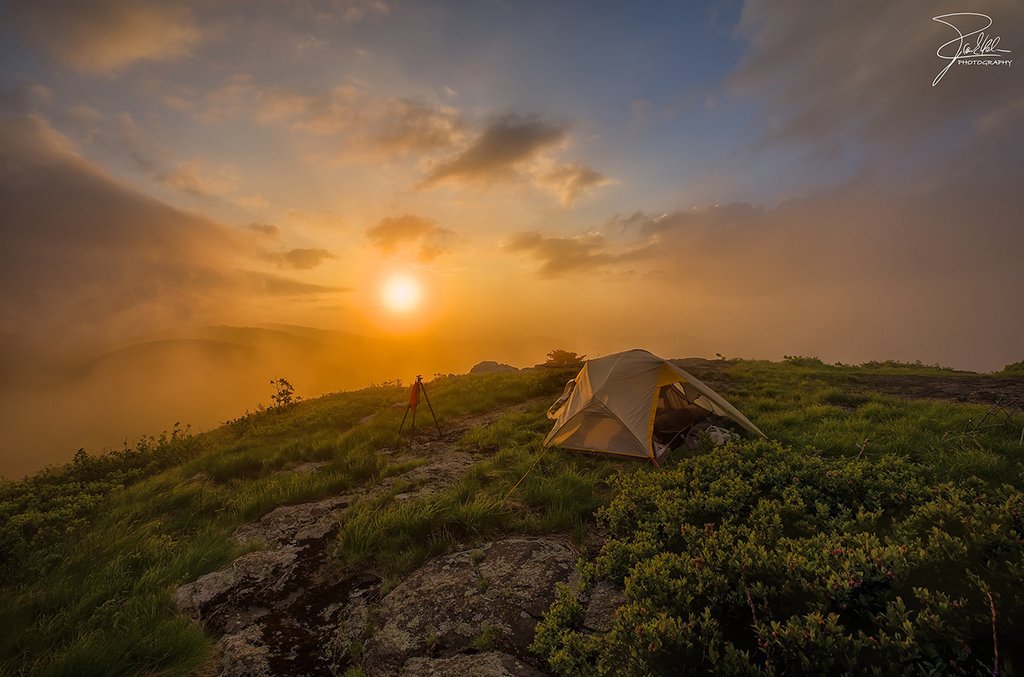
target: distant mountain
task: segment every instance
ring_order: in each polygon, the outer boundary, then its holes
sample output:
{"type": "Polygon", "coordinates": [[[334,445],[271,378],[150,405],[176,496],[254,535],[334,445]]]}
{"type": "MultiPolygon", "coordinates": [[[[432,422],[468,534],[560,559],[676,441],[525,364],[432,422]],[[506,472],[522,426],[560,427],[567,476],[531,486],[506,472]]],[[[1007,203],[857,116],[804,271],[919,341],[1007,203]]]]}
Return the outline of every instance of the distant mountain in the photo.
{"type": "MultiPolygon", "coordinates": [[[[294,386],[297,394],[307,398],[334,391],[356,389],[375,383],[401,379],[407,384],[419,373],[428,379],[437,373],[463,373],[485,358],[522,366],[541,361],[546,353],[563,342],[541,337],[518,340],[452,340],[436,337],[417,340],[372,337],[339,331],[279,324],[253,327],[207,326],[146,336],[97,355],[79,359],[74,367],[50,370],[43,384],[8,375],[7,391],[0,395],[0,429],[4,430],[0,454],[0,475],[19,476],[51,463],[67,461],[79,446],[96,453],[172,427],[176,421],[204,430],[270,402],[270,379],[287,378],[294,386]]],[[[46,361],[38,358],[19,364],[19,374],[43,370],[46,361]]]]}

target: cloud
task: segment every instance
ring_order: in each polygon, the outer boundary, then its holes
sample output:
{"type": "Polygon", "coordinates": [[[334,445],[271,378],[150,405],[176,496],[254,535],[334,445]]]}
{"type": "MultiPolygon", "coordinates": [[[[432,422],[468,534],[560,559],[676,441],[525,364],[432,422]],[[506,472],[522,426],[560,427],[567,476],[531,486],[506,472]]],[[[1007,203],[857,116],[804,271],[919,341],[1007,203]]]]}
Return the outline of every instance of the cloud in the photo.
{"type": "Polygon", "coordinates": [[[730,203],[664,213],[639,211],[605,221],[602,235],[588,234],[573,238],[546,233],[516,234],[504,247],[507,252],[526,256],[540,278],[564,277],[599,286],[594,276],[637,271],[637,286],[623,289],[636,301],[628,310],[639,319],[652,312],[673,327],[688,322],[706,343],[733,354],[782,355],[802,351],[835,360],[918,359],[989,369],[1020,359],[1019,337],[1024,331],[1024,315],[1016,311],[1024,279],[1020,260],[1024,239],[1018,215],[1024,211],[1024,199],[1014,187],[1020,180],[1019,158],[1024,149],[1018,123],[996,133],[975,135],[953,164],[929,166],[895,181],[889,176],[860,175],[837,186],[770,206],[730,203]]]}
{"type": "Polygon", "coordinates": [[[612,179],[589,167],[578,163],[560,165],[539,174],[536,179],[537,183],[546,188],[558,197],[560,204],[565,207],[569,207],[582,195],[593,189],[614,183],[612,179]]]}
{"type": "Polygon", "coordinates": [[[16,115],[36,112],[41,104],[49,103],[53,98],[52,90],[40,84],[32,82],[22,82],[0,90],[0,114],[9,114],[16,115]]]}
{"type": "Polygon", "coordinates": [[[199,197],[222,197],[235,192],[241,186],[241,181],[232,167],[224,166],[209,170],[201,160],[191,160],[179,164],[162,175],[157,173],[158,178],[170,186],[184,193],[199,197]]]}
{"type": "Polygon", "coordinates": [[[260,84],[244,74],[207,95],[202,117],[212,122],[239,116],[250,116],[264,124],[283,124],[295,131],[317,137],[336,137],[339,142],[325,155],[332,160],[369,160],[390,159],[448,149],[462,140],[465,132],[460,112],[456,108],[427,103],[416,99],[378,96],[357,85],[347,84],[328,89],[301,90],[260,84]]]}
{"type": "Polygon", "coordinates": [[[511,252],[524,253],[540,264],[538,274],[545,278],[554,278],[568,273],[593,274],[604,268],[637,261],[648,256],[651,250],[646,246],[618,251],[608,242],[603,234],[594,232],[572,237],[546,237],[537,232],[523,232],[512,235],[509,240],[502,245],[505,250],[511,252]]]}
{"type": "Polygon", "coordinates": [[[380,97],[360,85],[346,84],[327,89],[297,89],[259,84],[250,75],[239,75],[223,86],[207,94],[201,118],[212,123],[236,117],[249,117],[263,124],[277,124],[316,140],[308,155],[325,163],[393,161],[413,157],[430,167],[418,187],[428,188],[443,184],[486,185],[502,180],[526,180],[557,197],[564,206],[570,206],[581,196],[613,181],[598,171],[581,163],[558,163],[549,153],[568,141],[569,125],[533,115],[505,115],[489,121],[473,138],[472,126],[457,108],[409,98],[380,97]]]}
{"type": "Polygon", "coordinates": [[[336,290],[260,273],[242,272],[259,259],[258,250],[240,229],[229,228],[207,218],[183,212],[119,184],[72,152],[70,142],[38,117],[0,117],[0,230],[4,245],[0,250],[0,334],[22,336],[41,345],[71,348],[93,342],[136,336],[185,323],[229,321],[238,308],[268,295],[322,295],[336,290]]]}
{"type": "Polygon", "coordinates": [[[68,116],[69,130],[87,147],[102,158],[129,165],[154,182],[190,196],[207,199],[224,199],[246,208],[260,208],[269,206],[269,202],[260,195],[238,195],[243,183],[236,168],[224,163],[213,164],[202,158],[180,160],[166,147],[155,140],[154,135],[139,127],[133,116],[127,113],[108,115],[92,106],[78,105],[72,108],[68,116]]]}
{"type": "Polygon", "coordinates": [[[519,164],[534,157],[541,151],[565,140],[568,133],[568,125],[549,122],[537,116],[506,115],[493,120],[469,147],[457,155],[441,162],[430,171],[422,183],[425,188],[449,181],[468,183],[488,183],[498,179],[508,178],[519,164]]]}
{"type": "Polygon", "coordinates": [[[320,248],[296,248],[285,252],[279,256],[281,264],[294,269],[303,270],[312,269],[318,266],[326,260],[337,258],[327,250],[320,248]]]}
{"type": "Polygon", "coordinates": [[[144,60],[160,61],[185,56],[200,40],[200,33],[189,9],[178,3],[150,1],[122,2],[118,0],[95,0],[88,2],[66,2],[59,0],[18,0],[8,5],[5,13],[19,37],[76,71],[106,73],[120,70],[137,61],[144,60]]]}
{"type": "Polygon", "coordinates": [[[244,275],[250,291],[258,295],[295,297],[300,296],[316,296],[330,293],[351,291],[350,288],[327,286],[312,284],[277,275],[254,271],[245,271],[244,275]]]}
{"type": "Polygon", "coordinates": [[[273,224],[259,223],[252,223],[244,227],[244,228],[259,235],[270,238],[279,238],[281,234],[281,230],[279,226],[273,224]]]}
{"type": "Polygon", "coordinates": [[[392,254],[405,247],[418,248],[417,257],[422,261],[432,260],[445,251],[454,237],[453,232],[438,225],[434,220],[420,216],[406,214],[401,216],[384,218],[376,225],[366,230],[367,237],[378,249],[387,254],[392,254]]]}
{"type": "MultiPolygon", "coordinates": [[[[1019,82],[1009,69],[993,67],[954,67],[935,88],[930,84],[946,63],[935,55],[939,46],[956,35],[950,28],[931,19],[943,13],[965,11],[963,4],[955,1],[863,2],[846,5],[842,12],[821,3],[811,5],[797,0],[748,0],[744,6],[737,33],[750,44],[741,64],[729,81],[734,91],[761,101],[766,142],[802,142],[825,154],[861,141],[869,142],[885,158],[892,153],[892,144],[927,143],[940,133],[953,131],[960,120],[976,120],[1019,95],[1019,82]]],[[[994,22],[990,33],[1015,41],[1012,31],[1024,23],[1024,5],[1006,0],[985,0],[971,5],[970,11],[990,13],[994,22]]]]}
{"type": "Polygon", "coordinates": [[[371,16],[380,15],[387,15],[391,9],[391,4],[382,0],[299,0],[292,3],[298,15],[308,17],[319,23],[326,21],[340,21],[351,24],[360,22],[371,16]]]}

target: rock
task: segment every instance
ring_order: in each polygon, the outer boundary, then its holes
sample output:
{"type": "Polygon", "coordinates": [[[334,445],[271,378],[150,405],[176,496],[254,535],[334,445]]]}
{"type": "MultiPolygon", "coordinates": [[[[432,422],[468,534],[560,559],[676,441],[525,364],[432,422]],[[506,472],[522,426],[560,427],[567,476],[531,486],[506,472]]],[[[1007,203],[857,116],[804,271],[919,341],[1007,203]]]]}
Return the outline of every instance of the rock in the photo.
{"type": "Polygon", "coordinates": [[[315,462],[308,462],[297,465],[290,469],[290,472],[297,474],[307,474],[319,472],[320,469],[328,465],[328,462],[324,461],[319,461],[315,462]]]}
{"type": "Polygon", "coordinates": [[[611,630],[616,610],[626,602],[623,590],[609,583],[602,581],[597,584],[591,593],[585,607],[583,625],[585,629],[599,633],[605,633],[611,630]]]}
{"type": "Polygon", "coordinates": [[[566,541],[557,537],[511,537],[433,560],[410,575],[381,600],[377,623],[379,630],[366,642],[363,667],[368,675],[394,675],[414,656],[442,656],[462,653],[473,648],[500,651],[526,659],[536,623],[553,601],[555,584],[569,581],[575,574],[576,554],[566,541]]]}
{"type": "Polygon", "coordinates": [[[208,574],[191,583],[183,585],[176,590],[175,600],[179,608],[212,629],[227,632],[236,632],[268,611],[264,605],[252,604],[253,598],[284,592],[288,581],[297,569],[299,548],[295,547],[285,547],[280,549],[252,552],[242,555],[226,568],[208,574]]]}
{"type": "Polygon", "coordinates": [[[262,640],[262,632],[255,626],[250,626],[235,634],[226,635],[219,641],[217,647],[222,666],[221,677],[265,677],[273,674],[271,668],[269,660],[269,649],[262,640]]]}
{"type": "Polygon", "coordinates": [[[469,374],[485,374],[508,373],[519,372],[517,368],[507,364],[499,363],[495,361],[482,361],[471,368],[469,374]]]}
{"type": "Polygon", "coordinates": [[[290,544],[298,544],[308,540],[322,539],[335,529],[340,522],[342,514],[352,501],[352,497],[348,494],[310,503],[280,507],[273,510],[255,522],[242,525],[234,532],[233,539],[240,543],[258,541],[269,547],[290,544]]]}
{"type": "Polygon", "coordinates": [[[415,657],[406,662],[400,673],[400,677],[448,677],[452,675],[463,677],[541,677],[542,673],[511,655],[500,652],[486,652],[473,654],[465,654],[444,658],[415,657]]]}

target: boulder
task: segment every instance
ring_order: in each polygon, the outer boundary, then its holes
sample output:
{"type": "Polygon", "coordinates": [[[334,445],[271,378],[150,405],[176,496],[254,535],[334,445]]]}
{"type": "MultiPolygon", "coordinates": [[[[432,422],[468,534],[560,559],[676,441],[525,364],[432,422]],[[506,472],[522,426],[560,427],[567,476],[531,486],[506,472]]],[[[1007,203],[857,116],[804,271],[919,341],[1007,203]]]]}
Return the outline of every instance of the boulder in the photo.
{"type": "MultiPolygon", "coordinates": [[[[382,599],[375,624],[380,629],[366,642],[363,667],[368,675],[395,675],[414,657],[449,657],[469,651],[498,651],[520,659],[528,659],[536,623],[553,601],[556,583],[570,581],[575,575],[576,552],[564,539],[557,537],[511,537],[430,561],[405,579],[382,599]]],[[[415,663],[415,669],[427,669],[428,664],[415,663]]]]}
{"type": "Polygon", "coordinates": [[[519,372],[517,368],[507,364],[499,363],[495,361],[482,361],[471,368],[469,374],[485,374],[508,373],[519,372]]]}

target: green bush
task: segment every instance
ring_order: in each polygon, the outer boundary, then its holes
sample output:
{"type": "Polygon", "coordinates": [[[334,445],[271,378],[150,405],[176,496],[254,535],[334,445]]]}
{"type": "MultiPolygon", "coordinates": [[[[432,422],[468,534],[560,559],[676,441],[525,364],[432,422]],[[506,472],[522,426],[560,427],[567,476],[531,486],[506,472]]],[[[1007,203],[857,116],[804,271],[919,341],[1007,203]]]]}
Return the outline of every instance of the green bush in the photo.
{"type": "Polygon", "coordinates": [[[1024,361],[1020,361],[1005,365],[1004,368],[997,374],[1005,375],[1024,376],[1024,361]]]}
{"type": "Polygon", "coordinates": [[[196,439],[176,425],[172,432],[156,437],[143,438],[134,446],[96,456],[79,449],[70,464],[49,468],[24,480],[0,483],[0,573],[7,579],[14,577],[25,578],[38,572],[50,563],[55,546],[71,538],[88,524],[99,506],[103,505],[110,494],[166,468],[179,464],[197,453],[196,439]]]}
{"type": "Polygon", "coordinates": [[[564,588],[537,632],[534,647],[558,674],[677,674],[681,672],[738,674],[869,673],[906,674],[987,674],[994,664],[992,607],[996,609],[1002,671],[1008,675],[1021,660],[1021,646],[1010,639],[1024,631],[1024,494],[1008,486],[993,488],[977,480],[941,484],[924,468],[893,456],[874,461],[799,455],[778,445],[758,440],[687,459],[661,473],[631,473],[613,478],[614,498],[597,513],[609,536],[597,559],[582,565],[578,589],[564,588]],[[592,634],[582,628],[585,595],[602,579],[624,587],[626,599],[607,634],[592,634]]]}

